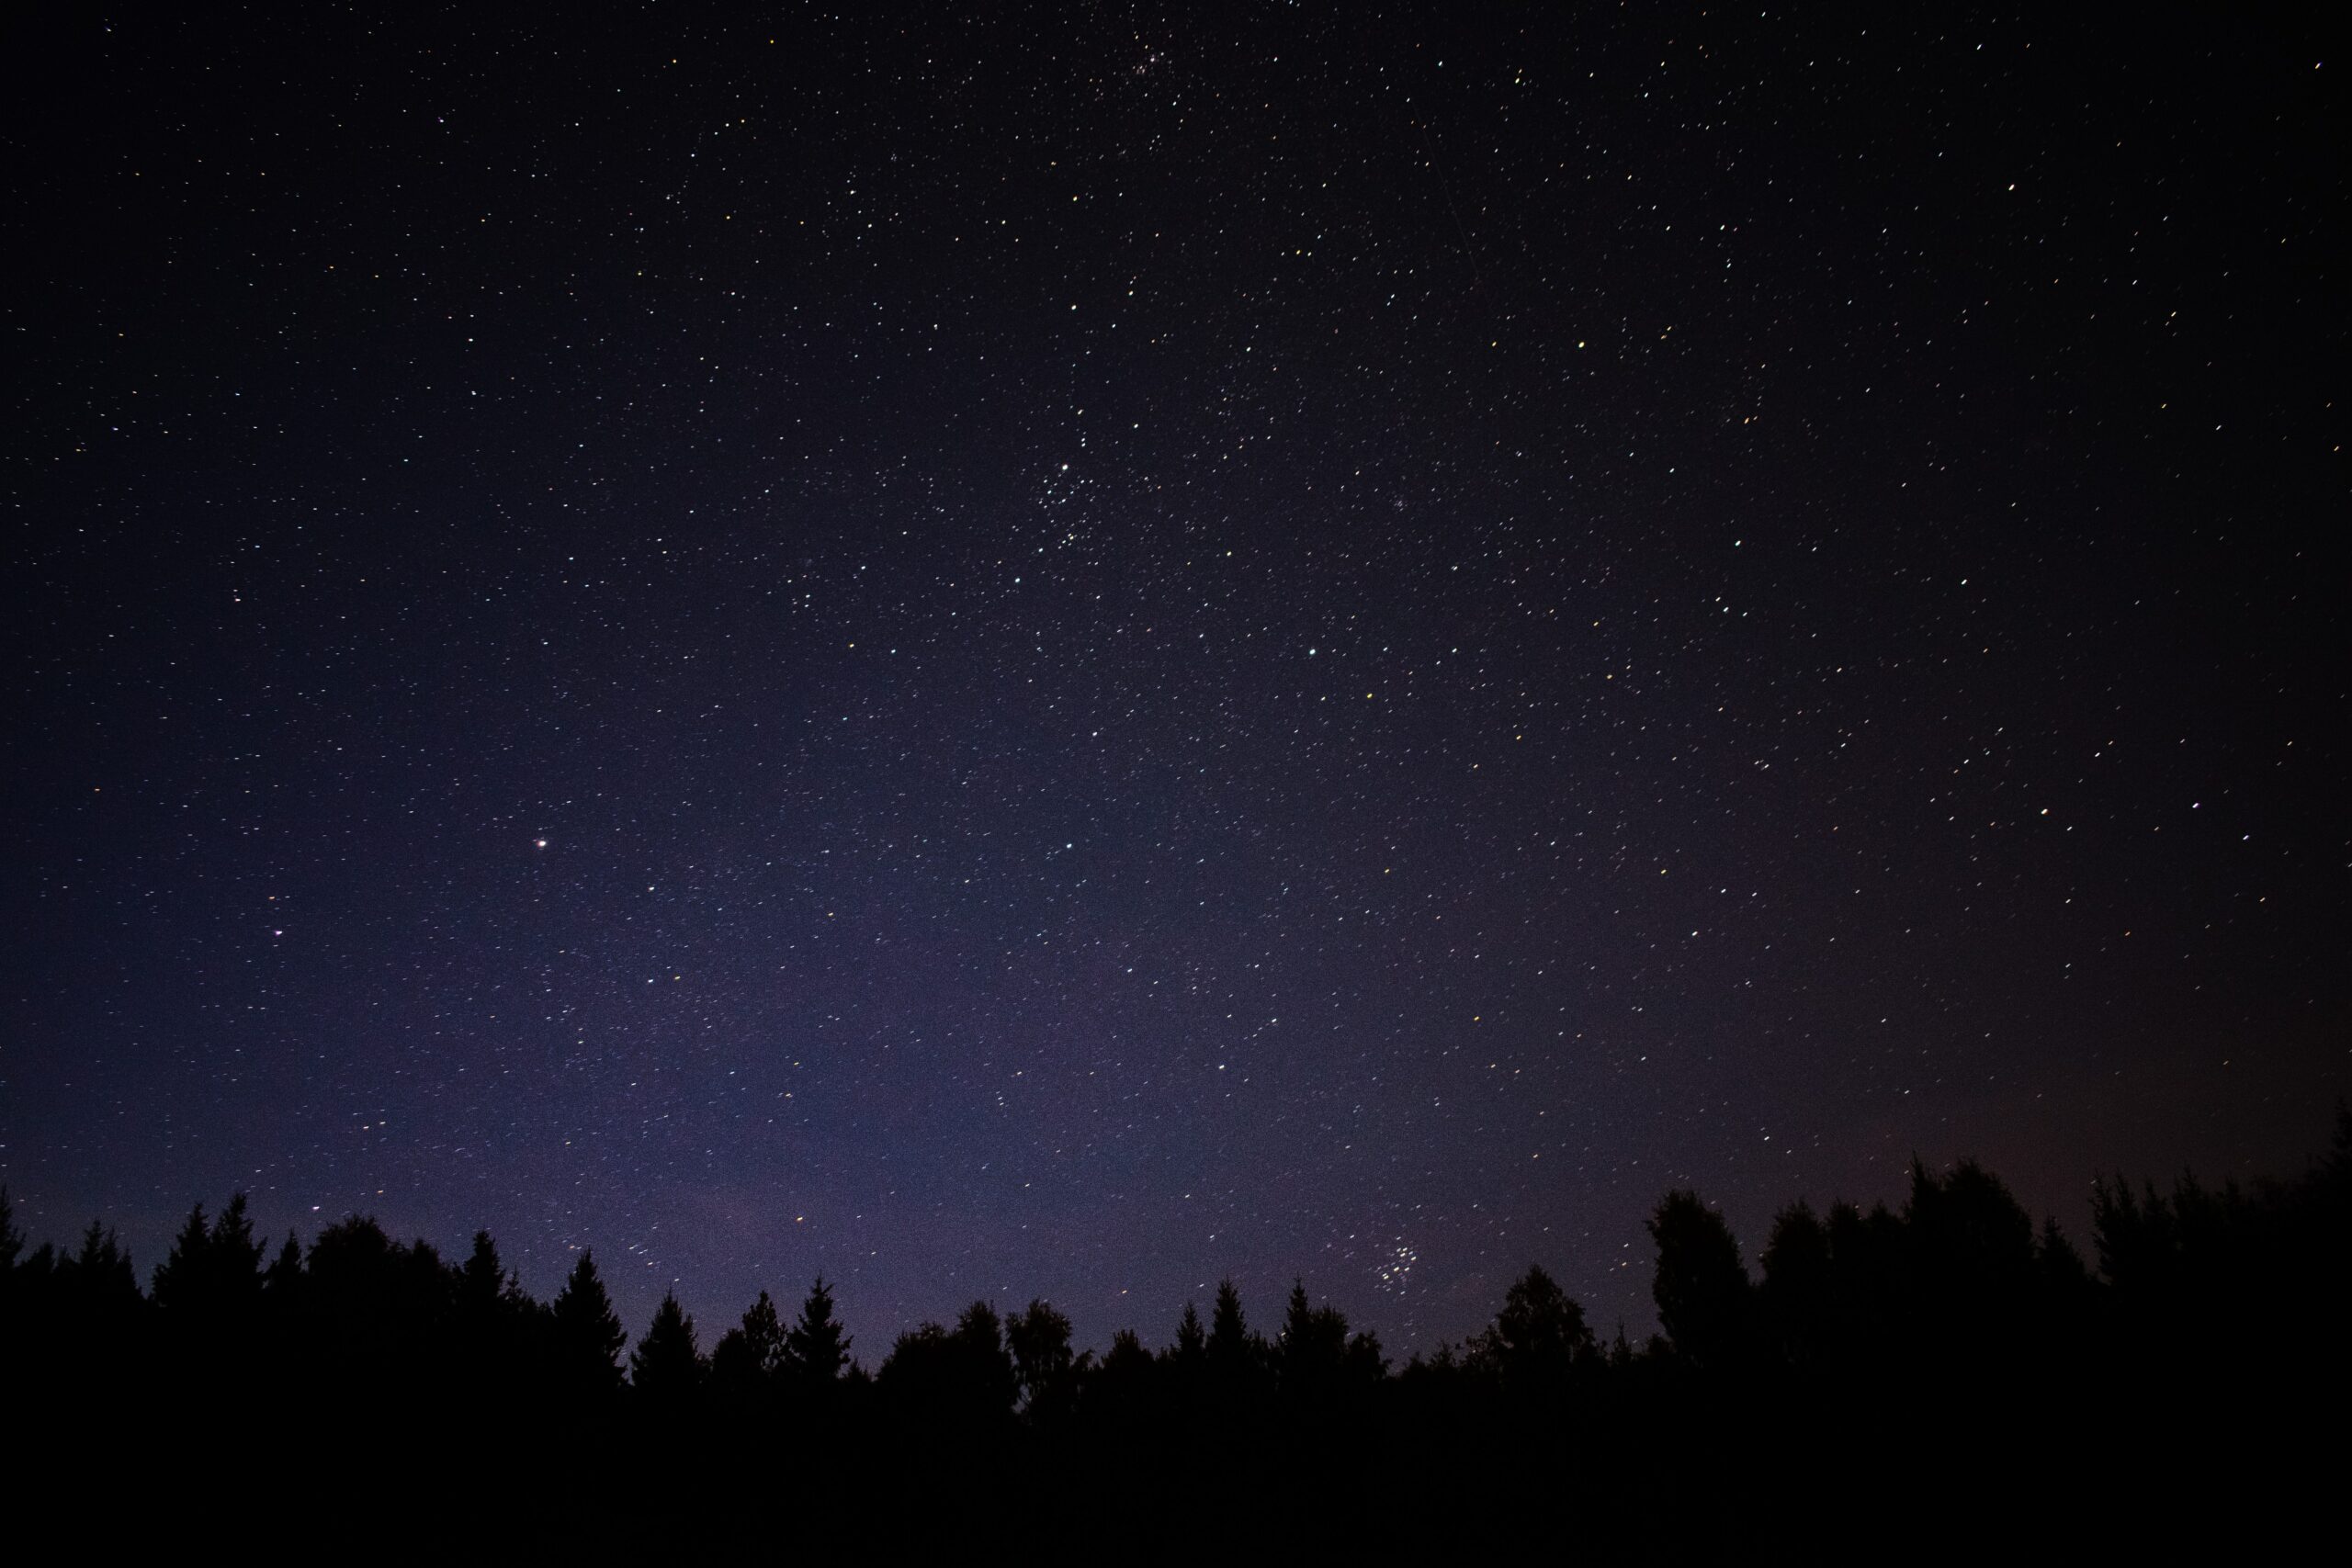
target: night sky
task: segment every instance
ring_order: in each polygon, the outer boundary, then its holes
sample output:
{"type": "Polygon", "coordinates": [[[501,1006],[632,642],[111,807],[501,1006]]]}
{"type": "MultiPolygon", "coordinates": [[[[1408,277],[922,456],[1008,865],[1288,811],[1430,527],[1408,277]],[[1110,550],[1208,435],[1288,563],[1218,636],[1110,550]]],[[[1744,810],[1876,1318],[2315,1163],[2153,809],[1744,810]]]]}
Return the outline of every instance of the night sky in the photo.
{"type": "Polygon", "coordinates": [[[2346,603],[2346,114],[2324,44],[2251,10],[1973,9],[1225,6],[1194,13],[1115,6],[760,17],[650,6],[506,23],[474,6],[14,20],[6,161],[5,951],[0,974],[0,1179],[35,1236],[117,1224],[146,1276],[189,1204],[243,1189],[273,1233],[363,1212],[456,1251],[485,1225],[541,1296],[593,1246],[633,1334],[672,1285],[712,1338],[762,1287],[792,1303],[821,1270],[870,1368],[898,1331],[974,1299],[1051,1298],[1095,1347],[1129,1324],[1156,1344],[1227,1274],[1262,1321],[1296,1275],[1401,1353],[1476,1329],[1532,1260],[1582,1296],[1600,1331],[1652,1326],[1645,1216],[1668,1186],[1696,1185],[1755,1249],[1788,1199],[1901,1198],[1907,1161],[1979,1156],[2081,1239],[2093,1172],[2290,1173],[2322,1145],[2352,1069],[2346,603]]]}

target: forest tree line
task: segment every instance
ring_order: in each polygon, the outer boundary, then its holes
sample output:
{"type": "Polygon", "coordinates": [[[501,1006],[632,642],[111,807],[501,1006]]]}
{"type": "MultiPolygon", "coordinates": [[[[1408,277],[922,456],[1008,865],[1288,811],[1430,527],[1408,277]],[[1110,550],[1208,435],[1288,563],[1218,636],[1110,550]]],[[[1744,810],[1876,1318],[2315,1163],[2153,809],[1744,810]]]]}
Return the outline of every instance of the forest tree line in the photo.
{"type": "Polygon", "coordinates": [[[1724,1217],[1688,1189],[1668,1192],[1649,1218],[1658,1332],[1641,1344],[1598,1334],[1584,1307],[1538,1265],[1516,1279],[1480,1333],[1397,1362],[1376,1337],[1295,1284],[1270,1320],[1253,1319],[1229,1280],[1157,1346],[1125,1329],[1101,1353],[1074,1347],[1069,1319],[1043,1299],[1007,1314],[985,1300],[899,1335],[869,1371],[820,1279],[794,1306],[763,1293],[708,1342],[673,1293],[632,1344],[588,1250],[548,1302],[526,1292],[485,1232],[458,1260],[358,1215],[271,1247],[254,1234],[244,1196],[191,1213],[145,1288],[117,1235],[95,1221],[74,1245],[28,1247],[0,1189],[0,1382],[14,1417],[143,1401],[223,1425],[322,1431],[419,1427],[459,1408],[719,1445],[747,1432],[823,1433],[804,1462],[845,1472],[878,1455],[901,1471],[956,1457],[1050,1453],[1074,1473],[1217,1465],[1261,1483],[1301,1458],[1368,1486],[1397,1470],[1492,1488],[1498,1477],[1578,1474],[1642,1499],[1668,1525],[1692,1480],[1796,1463],[1808,1446],[1855,1455],[1854,1434],[1894,1420],[1951,1457],[1978,1441],[2056,1442],[2052,1422],[2267,1421],[2309,1398],[2340,1404],[2348,1358],[2341,1327],[2352,1284],[2352,1114],[2339,1106],[2331,1149],[2299,1178],[2244,1184],[2096,1182],[2087,1258],[2048,1220],[2038,1226],[1996,1175],[1969,1161],[1938,1172],[1914,1161],[1901,1206],[1792,1203],[1777,1215],[1754,1271],[1724,1217]],[[1759,1460],[1758,1414],[1770,1413],[1770,1450],[1759,1460]]]}

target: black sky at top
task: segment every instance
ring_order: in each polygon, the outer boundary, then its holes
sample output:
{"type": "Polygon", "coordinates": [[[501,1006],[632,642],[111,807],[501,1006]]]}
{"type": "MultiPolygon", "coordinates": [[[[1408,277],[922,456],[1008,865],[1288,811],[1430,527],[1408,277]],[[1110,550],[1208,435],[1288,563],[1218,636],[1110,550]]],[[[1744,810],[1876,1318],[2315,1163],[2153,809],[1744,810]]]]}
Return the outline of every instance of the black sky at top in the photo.
{"type": "Polygon", "coordinates": [[[1696,1183],[1754,1246],[1787,1198],[1895,1195],[1906,1160],[1979,1156],[2072,1225],[2093,1169],[2278,1171],[2318,1145],[2346,1064],[2343,593],[2344,114],[2324,48],[2275,18],[2154,12],[2131,32],[2070,15],[1251,7],[729,19],[662,8],[505,22],[464,9],[18,23],[8,152],[7,956],[0,962],[0,1174],[40,1234],[108,1216],[151,1265],[188,1201],[243,1188],[276,1229],[365,1211],[450,1245],[487,1224],[543,1294],[593,1245],[634,1327],[672,1281],[713,1332],[754,1292],[832,1276],[863,1352],[977,1294],[1053,1297],[1094,1344],[1127,1323],[1163,1339],[1183,1301],[1229,1273],[1266,1309],[1295,1273],[1402,1348],[1474,1327],[1529,1260],[1551,1267],[1609,1324],[1648,1322],[1643,1214],[1668,1185],[1696,1183]]]}

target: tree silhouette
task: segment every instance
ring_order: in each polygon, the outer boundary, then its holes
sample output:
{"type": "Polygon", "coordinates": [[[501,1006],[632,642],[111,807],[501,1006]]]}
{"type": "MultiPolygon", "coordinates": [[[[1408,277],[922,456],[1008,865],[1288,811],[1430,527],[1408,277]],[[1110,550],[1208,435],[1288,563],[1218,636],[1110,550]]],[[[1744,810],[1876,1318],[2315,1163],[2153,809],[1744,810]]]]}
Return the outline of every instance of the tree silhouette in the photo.
{"type": "Polygon", "coordinates": [[[630,1382],[633,1392],[651,1403],[673,1409],[689,1404],[703,1386],[707,1368],[698,1348],[693,1318],[682,1309],[673,1291],[665,1292],[646,1334],[629,1356],[630,1382]]]}
{"type": "Polygon", "coordinates": [[[1171,1359],[1182,1365],[1196,1368],[1205,1360],[1205,1333],[1194,1303],[1188,1300],[1181,1315],[1174,1342],[1170,1352],[1171,1359]]]}
{"type": "Polygon", "coordinates": [[[1101,1381],[1107,1386],[1125,1382],[1141,1382],[1148,1380],[1156,1362],[1133,1328],[1123,1328],[1114,1333],[1111,1345],[1100,1363],[1101,1381]]]}
{"type": "Polygon", "coordinates": [[[0,1353],[11,1362],[10,1374],[0,1378],[12,1404],[20,1399],[41,1404],[67,1397],[90,1402],[94,1410],[134,1396],[142,1388],[151,1353],[146,1336],[149,1303],[140,1294],[130,1259],[113,1231],[94,1219],[75,1251],[62,1252],[47,1242],[13,1269],[1,1303],[9,1310],[0,1353]]]}
{"type": "Polygon", "coordinates": [[[214,1224],[209,1247],[217,1280],[224,1295],[240,1303],[249,1303],[258,1287],[264,1247],[254,1234],[246,1195],[241,1191],[233,1193],[214,1224]]]}
{"type": "Polygon", "coordinates": [[[178,1384],[185,1401],[218,1401],[221,1383],[241,1374],[260,1327],[256,1307],[262,1295],[261,1247],[254,1237],[243,1193],[237,1193],[209,1223],[200,1203],[194,1206],[164,1262],[154,1271],[149,1295],[161,1318],[156,1376],[178,1384]]]}
{"type": "Polygon", "coordinates": [[[364,1325],[384,1314],[399,1292],[394,1244],[372,1217],[354,1216],[329,1225],[313,1239],[306,1264],[307,1292],[326,1320],[340,1325],[364,1325]]]}
{"type": "Polygon", "coordinates": [[[518,1277],[505,1269],[492,1236],[485,1229],[476,1232],[467,1260],[455,1270],[451,1283],[450,1361],[460,1382],[472,1389],[496,1389],[518,1396],[540,1371],[533,1354],[534,1331],[544,1310],[524,1291],[518,1277]]]}
{"type": "Polygon", "coordinates": [[[849,1367],[852,1340],[837,1317],[833,1295],[820,1275],[814,1281],[796,1320],[785,1337],[785,1359],[791,1376],[804,1383],[831,1384],[849,1367]]]}
{"type": "Polygon", "coordinates": [[[134,1314],[146,1303],[139,1292],[130,1255],[121,1247],[115,1232],[94,1218],[85,1231],[78,1251],[59,1263],[56,1272],[63,1298],[75,1312],[93,1321],[119,1322],[134,1314]]]}
{"type": "Polygon", "coordinates": [[[1928,1273],[1927,1287],[1943,1298],[1965,1298],[1972,1305],[2017,1293],[2032,1273],[2034,1228],[2030,1218],[2000,1181],[1972,1160],[1962,1160],[1947,1175],[1936,1176],[1915,1158],[1911,1168],[1911,1191],[1905,1215],[1914,1255],[1928,1273]]]}
{"type": "MultiPolygon", "coordinates": [[[[782,1458],[810,1498],[842,1498],[865,1454],[893,1456],[876,1482],[898,1505],[964,1513],[1046,1484],[1139,1517],[1178,1486],[1227,1510],[1305,1507],[1387,1520],[1410,1487],[1447,1500],[1449,1540],[1464,1540],[1570,1475],[1645,1524],[1637,1539],[1588,1529],[1600,1554],[1720,1556],[1733,1547],[1722,1520],[1753,1518],[1759,1553],[1837,1540],[1971,1541],[1994,1526],[2030,1534],[2034,1516],[2004,1469],[2075,1462],[2063,1436],[2094,1421],[2200,1433],[2272,1430],[2341,1401],[2352,1362],[2337,1321],[2352,1272],[2352,1121],[2340,1113],[2331,1153],[2293,1181],[2098,1183],[2093,1206],[2102,1269],[2095,1274],[2053,1222],[2034,1228],[2000,1181],[1967,1160],[1938,1171],[1915,1162],[1902,1212],[1797,1201],[1780,1211],[1753,1286],[1728,1226],[1688,1190],[1667,1193],[1651,1218],[1661,1337],[1597,1348],[1583,1308],[1539,1265],[1518,1277],[1464,1352],[1440,1343],[1391,1375],[1378,1340],[1295,1281],[1272,1345],[1250,1325],[1232,1280],[1220,1283],[1208,1324],[1189,1302],[1162,1356],[1123,1329],[1100,1361],[1077,1348],[1069,1317],[1040,1298],[1006,1321],[987,1300],[899,1337],[876,1380],[859,1369],[822,1279],[789,1326],[763,1292],[704,1362],[692,1319],[670,1292],[620,1369],[626,1337],[589,1252],[545,1308],[526,1292],[485,1231],[454,1267],[426,1241],[395,1242],[367,1215],[286,1239],[266,1269],[241,1199],[182,1223],[148,1299],[117,1235],[96,1221],[73,1249],[29,1245],[0,1190],[0,1416],[18,1437],[184,1417],[243,1452],[266,1433],[343,1455],[416,1451],[540,1423],[533,1484],[595,1477],[612,1433],[658,1434],[633,1461],[648,1493],[751,1512],[782,1458]],[[1787,1508],[1811,1483],[1804,1461],[1859,1430],[1905,1435],[1857,1456],[1832,1506],[1787,1508]],[[692,1442],[703,1412],[731,1425],[731,1442],[692,1442]]],[[[2091,1458],[2083,1477],[2089,1495],[2116,1497],[2134,1478],[2123,1461],[2091,1458]]],[[[2215,1461],[2216,1495],[2254,1496],[2260,1478],[2215,1461]]],[[[2105,1540],[2154,1545],[2130,1511],[2100,1521],[2105,1540]]]]}
{"type": "Polygon", "coordinates": [[[578,1397],[594,1398],[608,1395],[619,1388],[621,1381],[620,1353],[627,1342],[626,1333],[597,1271],[591,1249],[583,1249],[561,1290],[550,1304],[553,1347],[558,1374],[566,1388],[578,1397]]]}
{"type": "Polygon", "coordinates": [[[1339,1396],[1348,1368],[1348,1327],[1345,1318],[1334,1306],[1312,1306],[1302,1280],[1296,1280],[1287,1299],[1283,1326],[1273,1347],[1273,1365],[1280,1390],[1295,1403],[1319,1407],[1330,1405],[1339,1396]]]}
{"type": "Polygon", "coordinates": [[[1256,1370],[1259,1360],[1255,1342],[1248,1328],[1238,1292],[1229,1277],[1219,1282],[1213,1305],[1210,1328],[1205,1346],[1205,1365],[1212,1375],[1228,1387],[1245,1383],[1256,1370]]]}
{"type": "Polygon", "coordinates": [[[990,1303],[978,1299],[964,1310],[950,1338],[955,1351],[957,1381],[976,1409],[991,1414],[1010,1411],[1018,1396],[1019,1384],[1012,1360],[1003,1342],[1001,1319],[990,1303]]]}
{"type": "Polygon", "coordinates": [[[1076,1403],[1077,1372],[1071,1340],[1071,1325],[1068,1318],[1039,1298],[1005,1324],[1006,1338],[1013,1362],[1022,1409],[1035,1422],[1049,1423],[1069,1417],[1076,1403]]]}
{"type": "Polygon", "coordinates": [[[151,1297],[163,1310],[189,1313],[205,1303],[209,1287],[210,1227],[202,1202],[198,1202],[183,1224],[165,1260],[156,1268],[151,1286],[151,1297]]]}
{"type": "Polygon", "coordinates": [[[715,1393],[724,1402],[740,1406],[760,1402],[775,1394],[786,1368],[786,1334],[772,1298],[763,1289],[735,1327],[725,1331],[710,1356],[710,1383],[715,1393]]]}
{"type": "Polygon", "coordinates": [[[201,1202],[194,1206],[164,1262],[156,1268],[150,1296],[160,1309],[193,1320],[207,1320],[216,1331],[220,1322],[248,1314],[261,1289],[262,1247],[254,1236],[244,1193],[234,1193],[218,1216],[208,1224],[201,1202]]]}
{"type": "Polygon", "coordinates": [[[1702,1370],[1722,1371],[1738,1364],[1748,1348],[1751,1323],[1751,1287],[1732,1233],[1721,1216],[1704,1206],[1693,1190],[1676,1190],[1665,1196],[1647,1225],[1658,1253],[1652,1294],[1661,1323],[1677,1354],[1702,1370]]]}
{"type": "Polygon", "coordinates": [[[2118,1289],[2153,1293],[2170,1290],[2177,1271],[2177,1240],[2170,1204],[2146,1182],[2143,1196],[2134,1193],[2129,1181],[2119,1175],[2111,1183],[2105,1177],[2095,1179],[2093,1195],[2093,1235],[2100,1272],[2118,1289]]]}
{"type": "Polygon", "coordinates": [[[878,1373],[877,1387],[903,1420],[928,1427],[942,1438],[964,1439],[992,1431],[1010,1417],[1020,1388],[1013,1362],[1003,1343],[1001,1318],[986,1301],[976,1301],[965,1309],[952,1331],[930,1321],[899,1337],[878,1373]]]}
{"type": "Polygon", "coordinates": [[[295,1334],[301,1304],[300,1297],[306,1280],[301,1246],[293,1232],[289,1231],[279,1250],[262,1275],[262,1314],[271,1332],[288,1338],[295,1334]]]}
{"type": "Polygon", "coordinates": [[[1163,1366],[1131,1327],[1115,1331],[1110,1346],[1084,1384],[1081,1397],[1088,1422],[1117,1440],[1135,1442],[1138,1428],[1160,1412],[1165,1381],[1163,1366]]]}
{"type": "Polygon", "coordinates": [[[494,1320],[515,1284],[503,1266],[492,1237],[487,1230],[477,1230],[467,1261],[458,1269],[457,1299],[461,1314],[486,1322],[494,1320]]]}
{"type": "Polygon", "coordinates": [[[1500,1377],[1508,1384],[1525,1391],[1555,1392],[1564,1387],[1575,1367],[1598,1354],[1582,1306],[1568,1296],[1540,1265],[1531,1265],[1526,1273],[1508,1289],[1503,1305],[1491,1325],[1474,1340],[1470,1352],[1474,1364],[1500,1377]]]}

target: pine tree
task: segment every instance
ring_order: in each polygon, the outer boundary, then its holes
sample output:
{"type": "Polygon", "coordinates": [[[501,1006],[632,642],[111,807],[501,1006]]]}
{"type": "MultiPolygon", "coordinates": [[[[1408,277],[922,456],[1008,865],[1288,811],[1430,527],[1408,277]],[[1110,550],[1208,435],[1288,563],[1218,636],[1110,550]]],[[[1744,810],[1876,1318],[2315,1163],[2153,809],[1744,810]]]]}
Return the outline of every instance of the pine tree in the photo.
{"type": "Polygon", "coordinates": [[[254,1236],[244,1193],[235,1193],[221,1212],[208,1224],[202,1203],[195,1205],[174,1242],[170,1254],[154,1272],[152,1297],[159,1307],[189,1324],[201,1320],[206,1331],[215,1331],[249,1313],[261,1290],[261,1247],[254,1236]]]}
{"type": "MultiPolygon", "coordinates": [[[[1325,1405],[1337,1396],[1350,1366],[1348,1327],[1344,1315],[1332,1305],[1313,1306],[1301,1280],[1295,1280],[1287,1301],[1283,1326],[1273,1347],[1272,1364],[1285,1397],[1310,1405],[1325,1405]]],[[[1379,1354],[1374,1342],[1369,1351],[1375,1360],[1379,1354]]]]}
{"type": "Polygon", "coordinates": [[[476,1231],[468,1260],[457,1271],[457,1299],[461,1317],[480,1323],[494,1320],[507,1293],[509,1280],[491,1234],[485,1229],[476,1231]]]}
{"type": "Polygon", "coordinates": [[[260,1285],[263,1247],[254,1234],[245,1193],[236,1191],[214,1222],[208,1247],[212,1284],[221,1302],[233,1310],[244,1310],[257,1294],[260,1285]]]}
{"type": "Polygon", "coordinates": [[[550,1307],[550,1318],[559,1377],[565,1387],[580,1396],[602,1396],[619,1388],[621,1378],[619,1357],[628,1338],[594,1265],[592,1251],[585,1248],[550,1307]]]}
{"type": "Polygon", "coordinates": [[[529,1372],[529,1330],[539,1308],[523,1289],[518,1277],[507,1269],[488,1230],[477,1230],[467,1260],[451,1271],[448,1289],[451,1304],[450,1340],[453,1359],[449,1374],[476,1392],[496,1388],[516,1393],[529,1372]]]}
{"type": "Polygon", "coordinates": [[[1204,1360],[1205,1354],[1205,1333],[1194,1303],[1188,1300],[1179,1322],[1175,1341],[1170,1353],[1173,1359],[1182,1366],[1196,1367],[1204,1360]]]}
{"type": "Polygon", "coordinates": [[[151,1285],[152,1299],[164,1311],[178,1314],[192,1312],[202,1305],[208,1293],[211,1231],[202,1202],[195,1204],[175,1237],[166,1259],[156,1268],[151,1285]]]}
{"type": "Polygon", "coordinates": [[[136,1311],[145,1301],[139,1293],[132,1258],[119,1243],[115,1232],[94,1218],[85,1231],[78,1252],[60,1263],[57,1273],[66,1299],[82,1314],[92,1321],[118,1318],[136,1311]]]}
{"type": "Polygon", "coordinates": [[[831,1290],[820,1276],[816,1279],[797,1320],[785,1337],[785,1357],[791,1376],[804,1382],[828,1385],[840,1377],[849,1364],[852,1341],[836,1316],[831,1290]]]}
{"type": "Polygon", "coordinates": [[[1219,1283],[1213,1306],[1211,1327],[1204,1348],[1208,1363],[1224,1374],[1236,1374],[1247,1367],[1250,1358],[1250,1341],[1238,1290],[1229,1277],[1219,1283]]]}
{"type": "Polygon", "coordinates": [[[290,1229],[281,1248],[264,1274],[265,1293],[274,1298],[290,1295],[300,1282],[302,1271],[302,1251],[295,1235],[290,1229]]]}
{"type": "Polygon", "coordinates": [[[1301,1279],[1295,1279],[1294,1287],[1287,1299],[1283,1328],[1277,1341],[1287,1354],[1298,1348],[1311,1333],[1312,1303],[1301,1279]]]}
{"type": "Polygon", "coordinates": [[[702,1386],[707,1367],[698,1350],[694,1323],[672,1292],[666,1292],[647,1332],[630,1356],[630,1380],[633,1390],[650,1402],[673,1405],[689,1401],[702,1386]]]}

